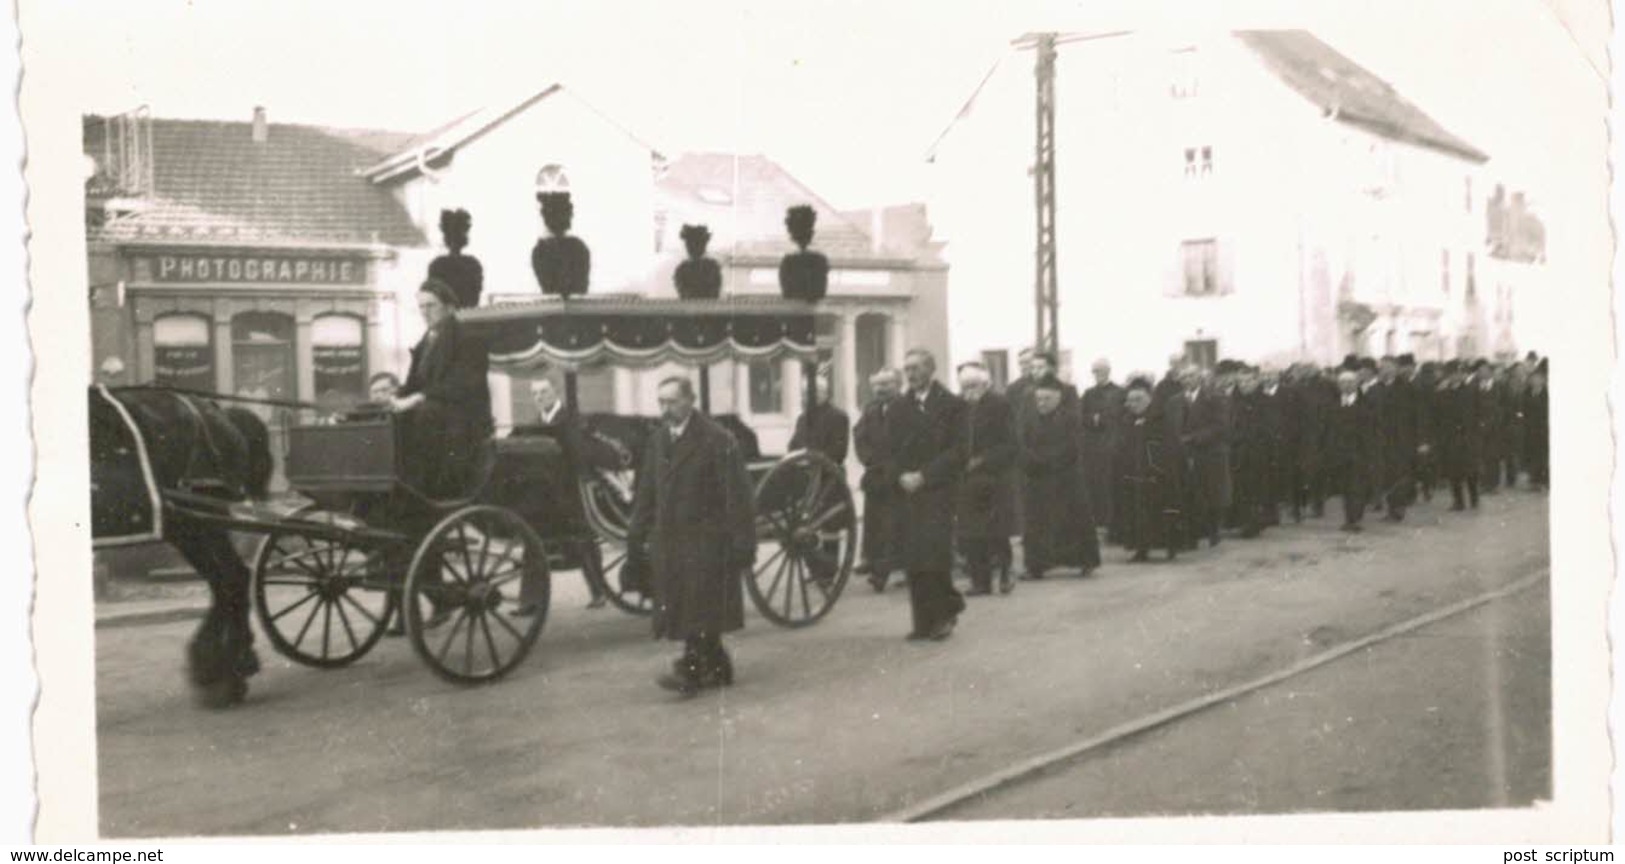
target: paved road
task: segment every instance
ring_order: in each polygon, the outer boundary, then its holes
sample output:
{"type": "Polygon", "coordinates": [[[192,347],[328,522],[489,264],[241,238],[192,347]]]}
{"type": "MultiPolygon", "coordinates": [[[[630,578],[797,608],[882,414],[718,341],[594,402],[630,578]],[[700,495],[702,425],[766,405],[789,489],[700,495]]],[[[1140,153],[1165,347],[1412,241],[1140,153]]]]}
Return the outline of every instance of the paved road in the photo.
{"type": "Polygon", "coordinates": [[[1548,583],[1544,581],[1461,615],[1365,648],[1298,676],[1109,747],[941,814],[957,820],[1110,817],[1510,807],[1551,798],[1551,625],[1548,583]]]}
{"type": "MultiPolygon", "coordinates": [[[[740,678],[733,689],[679,704],[651,684],[672,650],[648,640],[646,623],[610,610],[586,611],[579,582],[565,575],[537,655],[497,686],[466,690],[440,683],[399,640],[387,643],[352,668],[324,674],[269,655],[246,707],[220,715],[191,708],[178,667],[189,623],[97,631],[101,824],[108,837],[683,824],[799,824],[871,820],[1044,751],[1277,669],[1394,623],[1510,583],[1545,566],[1549,559],[1545,498],[1521,492],[1491,496],[1477,514],[1451,514],[1435,503],[1402,526],[1377,525],[1358,537],[1341,534],[1330,517],[1164,564],[1128,566],[1117,551],[1096,576],[1022,584],[1013,595],[975,600],[950,643],[905,643],[906,595],[899,588],[878,596],[856,583],[829,618],[806,631],[782,631],[756,618],[732,643],[740,678]]],[[[1215,807],[1264,812],[1289,809],[1317,769],[1265,751],[1247,765],[1256,796],[1215,807]]],[[[1408,689],[1394,690],[1392,722],[1409,730],[1371,746],[1439,749],[1436,763],[1468,771],[1485,757],[1470,739],[1434,737],[1408,689]]],[[[1482,806],[1465,781],[1419,797],[1375,789],[1369,796],[1384,806],[1482,806]]],[[[1130,812],[1172,812],[1209,805],[1150,789],[1114,791],[1130,812]]],[[[1542,740],[1530,701],[1502,703],[1502,721],[1542,740]]],[[[1462,716],[1490,709],[1486,689],[1461,678],[1462,716]]],[[[1302,738],[1319,713],[1281,710],[1279,721],[1302,738]]],[[[1170,777],[1201,776],[1172,751],[1159,762],[1170,777]]],[[[1442,653],[1483,653],[1482,640],[1442,641],[1442,653]]],[[[1538,782],[1506,789],[1509,804],[1540,794],[1538,782]]],[[[1519,648],[1544,661],[1546,642],[1534,636],[1519,648]]],[[[1384,692],[1382,681],[1332,684],[1384,692]]]]}

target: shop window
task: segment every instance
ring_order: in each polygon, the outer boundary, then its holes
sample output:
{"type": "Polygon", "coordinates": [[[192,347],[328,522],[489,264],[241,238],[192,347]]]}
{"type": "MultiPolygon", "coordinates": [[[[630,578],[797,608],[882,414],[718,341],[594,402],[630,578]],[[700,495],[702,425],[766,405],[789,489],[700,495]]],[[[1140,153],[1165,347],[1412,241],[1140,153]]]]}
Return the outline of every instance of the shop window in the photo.
{"type": "Polygon", "coordinates": [[[318,403],[342,412],[365,400],[367,375],[365,328],[363,320],[356,316],[344,314],[330,314],[314,318],[311,332],[313,369],[315,393],[318,403]]]}
{"type": "Polygon", "coordinates": [[[212,392],[216,386],[214,350],[212,343],[210,322],[205,316],[194,314],[171,314],[155,319],[153,325],[154,349],[153,382],[163,386],[212,392]]]}
{"type": "Polygon", "coordinates": [[[281,313],[255,311],[238,314],[232,319],[233,365],[235,387],[238,395],[281,400],[294,400],[296,396],[295,324],[292,317],[281,313]]]}
{"type": "Polygon", "coordinates": [[[753,363],[748,366],[748,384],[750,412],[755,415],[783,413],[784,397],[784,364],[780,362],[767,363],[753,363]]]}

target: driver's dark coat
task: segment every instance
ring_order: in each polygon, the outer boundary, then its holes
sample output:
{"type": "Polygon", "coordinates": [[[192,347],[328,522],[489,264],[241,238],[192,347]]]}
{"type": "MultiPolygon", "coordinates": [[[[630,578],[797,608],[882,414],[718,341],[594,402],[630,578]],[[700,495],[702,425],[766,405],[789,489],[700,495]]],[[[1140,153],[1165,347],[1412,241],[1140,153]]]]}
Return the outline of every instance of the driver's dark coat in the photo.
{"type": "Polygon", "coordinates": [[[895,565],[907,571],[927,572],[952,570],[954,522],[959,482],[966,462],[966,403],[933,381],[923,402],[912,394],[904,394],[891,403],[886,411],[885,462],[892,477],[918,471],[924,476],[924,485],[913,493],[898,489],[893,552],[895,565]]]}
{"type": "Polygon", "coordinates": [[[743,586],[740,573],[754,562],[757,542],[752,491],[741,450],[733,437],[713,420],[695,411],[681,437],[674,442],[667,427],[653,431],[640,468],[628,542],[636,548],[647,544],[652,568],[652,592],[656,602],[655,636],[681,640],[701,634],[716,635],[743,627],[743,586]]]}

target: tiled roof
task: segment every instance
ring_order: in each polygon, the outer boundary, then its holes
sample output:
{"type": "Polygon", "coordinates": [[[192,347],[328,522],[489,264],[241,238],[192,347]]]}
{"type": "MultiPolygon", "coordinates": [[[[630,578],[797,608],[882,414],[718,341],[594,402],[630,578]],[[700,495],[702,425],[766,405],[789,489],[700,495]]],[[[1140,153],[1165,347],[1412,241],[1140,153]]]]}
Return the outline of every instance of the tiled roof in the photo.
{"type": "MultiPolygon", "coordinates": [[[[110,219],[92,232],[92,238],[106,241],[230,245],[356,245],[421,246],[427,243],[402,206],[387,191],[371,184],[357,172],[411,140],[413,134],[373,130],[347,130],[288,124],[270,124],[265,142],[254,142],[250,122],[155,119],[151,121],[153,188],[139,210],[110,219]]],[[[101,171],[108,121],[91,115],[84,120],[84,149],[101,171]]]]}
{"type": "Polygon", "coordinates": [[[898,258],[903,256],[875,253],[867,227],[841,212],[765,156],[716,153],[690,153],[671,161],[657,185],[657,193],[673,224],[679,221],[708,224],[715,238],[711,251],[744,257],[776,259],[795,249],[784,224],[786,211],[794,205],[812,206],[818,215],[812,248],[839,262],[898,258]]]}
{"type": "Polygon", "coordinates": [[[1237,31],[1234,36],[1260,56],[1269,69],[1288,86],[1341,121],[1362,127],[1387,138],[1427,147],[1474,162],[1486,162],[1489,156],[1452,134],[1400,94],[1393,87],[1305,30],[1237,31]]]}

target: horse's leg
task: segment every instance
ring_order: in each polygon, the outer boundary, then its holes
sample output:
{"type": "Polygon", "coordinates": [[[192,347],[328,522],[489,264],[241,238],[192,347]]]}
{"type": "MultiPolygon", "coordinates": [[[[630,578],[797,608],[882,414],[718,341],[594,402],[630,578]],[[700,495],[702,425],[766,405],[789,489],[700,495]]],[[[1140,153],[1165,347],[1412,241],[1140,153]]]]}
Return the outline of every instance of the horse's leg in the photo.
{"type": "Polygon", "coordinates": [[[253,635],[248,619],[251,601],[249,591],[250,575],[224,528],[202,524],[184,517],[171,523],[170,541],[208,583],[211,590],[211,607],[194,635],[188,651],[190,678],[200,702],[210,708],[226,707],[242,700],[247,692],[246,679],[258,671],[259,661],[252,647],[253,635]]]}

